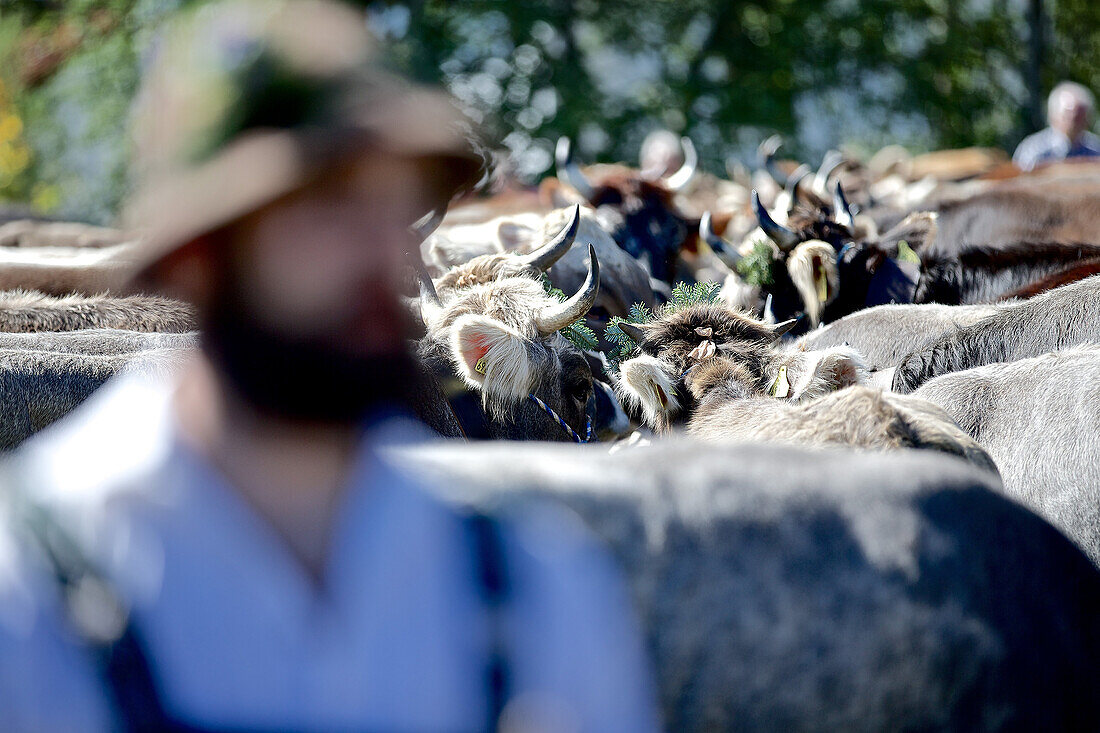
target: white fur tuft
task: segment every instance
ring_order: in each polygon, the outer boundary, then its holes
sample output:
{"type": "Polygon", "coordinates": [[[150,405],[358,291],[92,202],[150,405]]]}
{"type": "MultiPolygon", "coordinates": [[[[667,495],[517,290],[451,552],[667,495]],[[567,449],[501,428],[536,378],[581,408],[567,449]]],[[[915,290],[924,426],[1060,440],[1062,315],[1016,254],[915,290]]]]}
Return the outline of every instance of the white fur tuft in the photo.
{"type": "Polygon", "coordinates": [[[850,347],[833,347],[825,349],[812,351],[789,351],[790,360],[781,360],[776,363],[776,368],[784,362],[788,368],[788,376],[791,386],[791,401],[796,403],[809,401],[850,386],[869,384],[870,375],[868,369],[861,355],[850,347]]]}
{"type": "Polygon", "coordinates": [[[667,426],[670,418],[680,410],[680,405],[674,384],[674,377],[671,366],[656,358],[646,354],[622,362],[616,384],[616,391],[623,403],[641,411],[645,418],[647,425],[653,429],[661,429],[667,426]],[[667,405],[662,405],[656,390],[659,386],[667,399],[667,405]]]}
{"type": "Polygon", "coordinates": [[[814,328],[819,324],[824,307],[835,298],[839,291],[839,275],[836,263],[836,253],[832,246],[819,240],[810,240],[801,243],[793,249],[787,259],[787,267],[792,281],[803,301],[806,313],[814,328]],[[828,292],[825,301],[821,300],[818,294],[817,283],[814,278],[815,261],[826,278],[828,292]]]}
{"type": "Polygon", "coordinates": [[[526,398],[533,386],[535,369],[528,351],[529,341],[521,333],[498,321],[481,315],[467,314],[456,320],[451,331],[451,355],[458,373],[469,386],[482,392],[485,403],[502,407],[526,398]],[[477,370],[478,361],[482,361],[484,374],[477,370]]]}

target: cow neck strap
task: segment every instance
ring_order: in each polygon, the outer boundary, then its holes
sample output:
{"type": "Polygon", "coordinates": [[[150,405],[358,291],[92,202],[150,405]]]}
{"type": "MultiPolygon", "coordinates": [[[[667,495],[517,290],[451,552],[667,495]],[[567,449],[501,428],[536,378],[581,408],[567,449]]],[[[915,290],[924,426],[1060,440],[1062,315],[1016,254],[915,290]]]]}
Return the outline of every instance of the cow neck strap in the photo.
{"type": "Polygon", "coordinates": [[[586,434],[583,439],[575,430],[564,421],[557,412],[543,401],[531,393],[529,397],[535,404],[547,413],[550,417],[556,421],[575,443],[582,444],[591,442],[592,438],[592,430],[591,417],[586,414],[586,434]]]}

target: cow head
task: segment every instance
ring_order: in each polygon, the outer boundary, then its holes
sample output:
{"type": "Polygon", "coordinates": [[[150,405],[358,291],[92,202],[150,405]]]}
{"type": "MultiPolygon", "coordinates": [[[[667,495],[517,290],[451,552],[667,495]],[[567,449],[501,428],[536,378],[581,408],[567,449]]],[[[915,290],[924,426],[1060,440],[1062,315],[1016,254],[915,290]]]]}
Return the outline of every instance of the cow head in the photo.
{"type": "Polygon", "coordinates": [[[508,439],[571,440],[571,434],[544,408],[530,397],[536,397],[566,423],[573,432],[585,437],[593,391],[591,370],[582,353],[558,332],[584,316],[594,302],[599,286],[599,263],[591,247],[588,277],[579,291],[563,302],[547,294],[540,282],[527,277],[512,277],[479,284],[455,292],[450,300],[442,303],[425,283],[421,297],[422,313],[427,332],[418,349],[419,355],[438,375],[455,377],[468,389],[479,395],[489,437],[508,439]]]}
{"type": "Polygon", "coordinates": [[[799,183],[810,175],[808,168],[787,177],[790,209],[781,225],[764,206],[754,190],[751,202],[760,227],[738,249],[711,230],[709,216],[704,216],[700,226],[700,236],[729,263],[735,264],[760,241],[771,246],[771,283],[762,287],[763,294],[771,297],[771,311],[768,315],[780,320],[806,314],[806,326],[813,328],[827,318],[831,320],[861,307],[879,259],[874,260],[868,272],[867,265],[876,252],[867,249],[866,238],[873,229],[873,223],[863,223],[854,215],[839,182],[834,185],[832,202],[827,204],[811,190],[800,193],[799,183]],[[845,309],[837,316],[838,299],[842,297],[861,304],[845,309]]]}
{"type": "Polygon", "coordinates": [[[772,326],[717,304],[693,305],[662,316],[647,324],[620,324],[620,328],[638,344],[638,355],[622,363],[617,388],[623,402],[639,409],[652,429],[665,430],[688,419],[699,400],[720,383],[730,397],[744,399],[770,396],[796,402],[808,400],[849,385],[865,382],[867,371],[860,357],[852,349],[840,348],[809,352],[778,347],[777,340],[795,324],[791,321],[772,326]]]}
{"type": "Polygon", "coordinates": [[[817,239],[802,239],[801,235],[785,226],[777,224],[760,202],[754,190],[753,205],[761,225],[760,229],[767,238],[750,239],[751,244],[738,247],[724,240],[711,229],[709,215],[701,220],[700,235],[710,247],[727,261],[735,265],[745,256],[744,251],[748,247],[753,256],[760,257],[757,241],[768,245],[770,283],[761,285],[762,297],[770,295],[770,315],[780,321],[806,314],[808,327],[814,327],[819,323],[824,309],[838,294],[840,285],[836,262],[838,248],[828,242],[817,239]]]}
{"type": "Polygon", "coordinates": [[[661,172],[632,169],[621,166],[606,167],[602,172],[590,174],[581,169],[572,158],[571,145],[568,138],[560,138],[556,153],[558,181],[571,187],[586,202],[597,210],[602,222],[620,247],[647,265],[652,277],[671,284],[675,278],[676,261],[681,248],[694,242],[697,220],[684,215],[674,203],[674,195],[686,186],[694,174],[698,161],[696,151],[688,138],[682,138],[685,162],[679,171],[664,177],[661,172]]]}

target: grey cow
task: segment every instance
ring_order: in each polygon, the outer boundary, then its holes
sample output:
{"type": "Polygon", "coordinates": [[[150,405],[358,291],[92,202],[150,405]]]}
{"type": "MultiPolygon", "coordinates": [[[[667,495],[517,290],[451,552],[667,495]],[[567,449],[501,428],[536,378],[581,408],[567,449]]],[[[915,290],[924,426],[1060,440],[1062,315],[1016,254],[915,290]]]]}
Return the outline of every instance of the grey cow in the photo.
{"type": "Polygon", "coordinates": [[[398,454],[400,461],[483,508],[510,506],[515,498],[551,500],[575,512],[610,545],[629,577],[656,669],[665,726],[670,730],[817,731],[1075,729],[1093,726],[1100,716],[1095,684],[1100,677],[1100,574],[1077,548],[1033,513],[997,494],[992,477],[955,459],[926,452],[893,453],[817,452],[757,444],[714,448],[679,440],[610,454],[596,448],[493,444],[429,447],[398,454]]]}
{"type": "Polygon", "coordinates": [[[803,336],[797,342],[802,349],[815,350],[837,346],[850,346],[862,356],[869,369],[879,371],[898,365],[908,355],[936,338],[949,335],[996,312],[996,306],[986,304],[951,306],[939,304],[893,304],[873,307],[851,314],[803,336]]]}
{"type": "Polygon", "coordinates": [[[25,350],[108,356],[118,356],[153,350],[182,350],[194,347],[199,343],[197,332],[175,333],[164,333],[92,328],[73,331],[12,333],[0,332],[0,350],[25,350]]]}
{"type": "Polygon", "coordinates": [[[71,295],[56,297],[33,291],[21,290],[0,291],[0,332],[70,331],[84,329],[120,329],[134,331],[180,333],[197,330],[194,309],[186,303],[162,297],[137,295],[124,297],[71,295]]]}
{"type": "Polygon", "coordinates": [[[103,354],[83,354],[21,348],[0,348],[0,450],[8,450],[70,412],[87,398],[108,379],[124,369],[166,374],[186,355],[188,349],[168,348],[155,348],[127,353],[103,354]]]}
{"type": "Polygon", "coordinates": [[[907,394],[935,376],[994,363],[1023,359],[1089,342],[1100,341],[1100,276],[1094,276],[1052,290],[1025,301],[999,306],[994,313],[953,333],[946,334],[930,342],[903,359],[894,374],[893,389],[907,394]]]}
{"type": "Polygon", "coordinates": [[[1100,450],[1100,347],[1088,346],[1007,363],[998,363],[934,378],[913,394],[940,406],[993,457],[1000,470],[1006,493],[1026,504],[1062,530],[1100,566],[1100,450]]]}

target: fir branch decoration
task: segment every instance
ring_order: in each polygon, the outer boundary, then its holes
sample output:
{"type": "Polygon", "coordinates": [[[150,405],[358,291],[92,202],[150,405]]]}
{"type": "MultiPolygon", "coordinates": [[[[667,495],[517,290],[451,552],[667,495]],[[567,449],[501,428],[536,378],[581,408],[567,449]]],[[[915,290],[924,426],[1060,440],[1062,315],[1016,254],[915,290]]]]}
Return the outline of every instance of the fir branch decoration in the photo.
{"type": "MultiPolygon", "coordinates": [[[[599,346],[597,335],[585,322],[582,317],[562,329],[558,332],[581,351],[593,351],[598,350],[599,346]]],[[[554,286],[544,273],[541,277],[541,281],[547,294],[563,302],[569,299],[562,290],[554,286]]]]}
{"type": "Polygon", "coordinates": [[[748,284],[763,287],[771,286],[775,281],[773,270],[777,263],[773,247],[761,239],[754,242],[752,251],[735,264],[738,273],[748,284]]]}
{"type": "Polygon", "coordinates": [[[716,303],[722,284],[705,282],[692,285],[682,282],[675,286],[672,292],[672,299],[655,313],[642,303],[636,303],[630,308],[627,318],[616,316],[610,320],[604,332],[605,339],[616,346],[608,356],[608,363],[613,372],[617,372],[622,361],[631,358],[639,345],[619,328],[619,324],[625,322],[637,324],[644,324],[654,319],[690,306],[702,303],[716,303]]]}
{"type": "Polygon", "coordinates": [[[598,350],[599,345],[597,336],[593,330],[587,325],[583,319],[579,319],[565,328],[561,330],[561,334],[578,348],[582,351],[594,351],[598,350]]]}
{"type": "Polygon", "coordinates": [[[671,301],[662,310],[662,314],[675,311],[691,305],[716,302],[722,284],[713,282],[701,282],[690,285],[682,281],[673,288],[671,301]]]}

